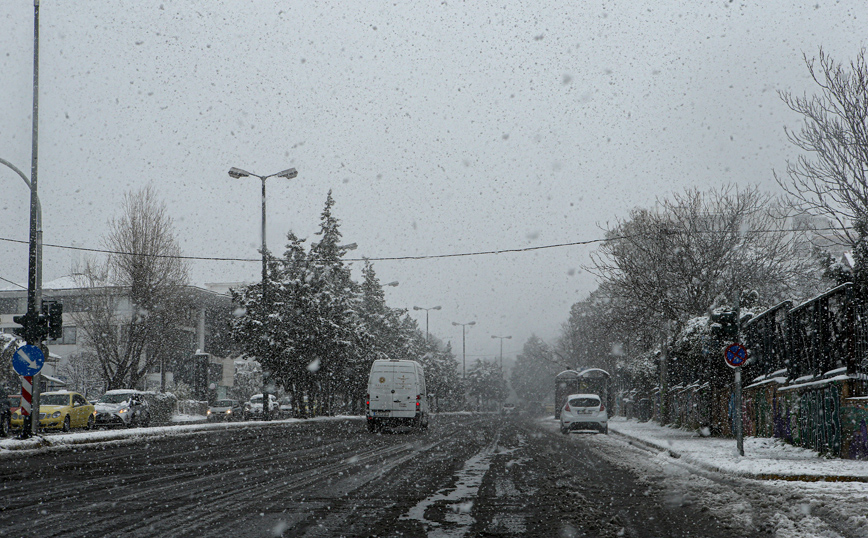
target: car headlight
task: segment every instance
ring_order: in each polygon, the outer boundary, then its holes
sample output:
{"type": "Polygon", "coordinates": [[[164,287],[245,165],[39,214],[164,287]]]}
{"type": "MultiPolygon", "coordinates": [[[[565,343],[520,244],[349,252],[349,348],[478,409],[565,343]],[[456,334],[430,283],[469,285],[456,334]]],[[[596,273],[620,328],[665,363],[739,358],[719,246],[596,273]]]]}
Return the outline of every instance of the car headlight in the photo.
{"type": "Polygon", "coordinates": [[[206,416],[210,416],[212,413],[212,412],[209,408],[206,413],[206,416]]]}
{"type": "Polygon", "coordinates": [[[227,409],[226,413],[227,415],[232,413],[231,409],[227,409]]]}
{"type": "Polygon", "coordinates": [[[123,413],[125,413],[129,411],[129,409],[125,408],[123,408],[118,411],[118,412],[122,414],[123,413]]]}
{"type": "Polygon", "coordinates": [[[59,411],[55,411],[51,416],[51,418],[58,418],[61,416],[61,412],[59,411]]]}

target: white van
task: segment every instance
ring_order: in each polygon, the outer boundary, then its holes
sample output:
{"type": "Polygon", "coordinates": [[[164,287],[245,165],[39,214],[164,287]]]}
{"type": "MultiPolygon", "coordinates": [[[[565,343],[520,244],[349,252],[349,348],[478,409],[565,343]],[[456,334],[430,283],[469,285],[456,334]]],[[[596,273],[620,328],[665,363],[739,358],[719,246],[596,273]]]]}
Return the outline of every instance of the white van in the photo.
{"type": "Polygon", "coordinates": [[[370,371],[366,407],[366,418],[369,431],[376,431],[385,426],[396,426],[405,425],[427,430],[429,417],[424,371],[417,361],[391,359],[393,360],[375,360],[370,371]]]}

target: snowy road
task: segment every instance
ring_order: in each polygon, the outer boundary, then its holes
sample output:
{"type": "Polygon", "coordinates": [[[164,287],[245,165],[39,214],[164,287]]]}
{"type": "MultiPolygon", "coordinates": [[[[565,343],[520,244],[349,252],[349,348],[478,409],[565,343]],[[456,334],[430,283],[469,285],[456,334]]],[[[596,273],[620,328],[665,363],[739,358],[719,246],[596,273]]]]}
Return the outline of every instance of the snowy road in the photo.
{"type": "Polygon", "coordinates": [[[481,536],[709,536],[859,536],[858,530],[828,507],[820,509],[808,490],[796,491],[781,485],[718,476],[693,468],[656,451],[631,445],[622,437],[587,434],[562,435],[545,422],[493,415],[442,415],[435,418],[428,433],[368,434],[362,421],[356,419],[248,425],[124,444],[110,443],[79,446],[3,460],[0,524],[4,536],[419,536],[442,537],[481,536]]]}

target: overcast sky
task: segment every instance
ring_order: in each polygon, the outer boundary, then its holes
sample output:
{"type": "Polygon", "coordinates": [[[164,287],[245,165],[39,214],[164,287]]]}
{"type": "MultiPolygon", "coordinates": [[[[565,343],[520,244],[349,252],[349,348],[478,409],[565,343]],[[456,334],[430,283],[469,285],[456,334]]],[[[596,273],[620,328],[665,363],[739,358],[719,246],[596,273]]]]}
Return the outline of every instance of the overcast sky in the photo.
{"type": "MultiPolygon", "coordinates": [[[[801,55],[815,56],[821,45],[837,59],[849,61],[865,43],[868,5],[864,0],[798,3],[787,0],[693,2],[652,0],[517,2],[362,2],[293,2],[190,0],[183,2],[42,0],[40,14],[39,192],[44,210],[44,243],[97,248],[125,192],[152,183],[171,209],[184,255],[257,259],[260,240],[260,181],[231,179],[226,172],[233,166],[266,175],[296,166],[298,178],[268,180],[268,245],[281,253],[287,230],[312,239],[328,190],[332,190],[345,241],[359,244],[352,257],[424,256],[532,247],[597,239],[610,222],[687,186],[705,187],[730,182],[779,191],[771,174],[797,155],[783,133],[801,122],[779,99],[777,91],[814,92],[801,55]]],[[[400,281],[400,286],[385,288],[389,304],[396,307],[444,307],[430,316],[430,331],[461,350],[461,330],[450,322],[478,322],[467,334],[467,359],[496,357],[500,343],[490,335],[511,335],[503,354],[513,356],[532,332],[553,343],[572,305],[597,287],[585,270],[593,245],[469,257],[374,262],[381,282],[400,281]]],[[[29,0],[0,0],[0,156],[30,174],[33,7],[29,0]]],[[[0,238],[27,240],[28,194],[23,181],[1,166],[0,238]]],[[[258,262],[191,262],[193,283],[259,280],[258,262]]],[[[0,241],[0,278],[27,284],[26,245],[0,241]]],[[[63,276],[81,255],[73,251],[45,247],[44,281],[63,276]]],[[[425,312],[413,312],[424,330],[425,312]]]]}

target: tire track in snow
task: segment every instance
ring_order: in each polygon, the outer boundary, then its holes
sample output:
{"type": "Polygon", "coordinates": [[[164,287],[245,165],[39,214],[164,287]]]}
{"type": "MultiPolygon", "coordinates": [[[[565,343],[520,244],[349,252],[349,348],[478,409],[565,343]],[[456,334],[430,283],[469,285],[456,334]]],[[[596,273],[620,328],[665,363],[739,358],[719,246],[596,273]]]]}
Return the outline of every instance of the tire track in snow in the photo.
{"type": "Polygon", "coordinates": [[[485,475],[491,466],[491,460],[500,438],[500,431],[498,431],[491,443],[474,456],[467,460],[462,468],[456,475],[456,482],[454,487],[446,488],[424,499],[399,518],[399,520],[411,520],[421,522],[429,538],[459,538],[466,535],[476,521],[472,514],[473,504],[485,475]],[[427,519],[425,515],[427,509],[436,504],[445,504],[447,509],[444,523],[427,519]]]}

